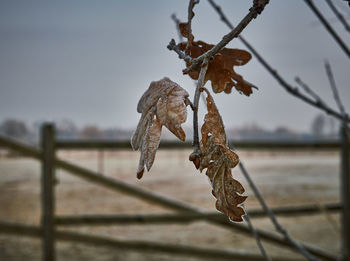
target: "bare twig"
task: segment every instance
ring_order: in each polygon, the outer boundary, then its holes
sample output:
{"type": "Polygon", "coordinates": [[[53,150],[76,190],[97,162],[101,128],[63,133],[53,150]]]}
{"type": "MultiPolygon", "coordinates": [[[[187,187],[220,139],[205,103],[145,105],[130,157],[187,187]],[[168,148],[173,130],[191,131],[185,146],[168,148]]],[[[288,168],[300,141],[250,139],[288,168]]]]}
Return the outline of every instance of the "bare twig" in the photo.
{"type": "Polygon", "coordinates": [[[334,77],[332,71],[331,67],[328,61],[326,59],[325,63],[325,67],[326,71],[330,84],[333,94],[335,100],[342,115],[346,116],[346,112],[340,98],[339,93],[336,86],[334,77]]]}
{"type": "Polygon", "coordinates": [[[325,0],[330,8],[331,9],[338,19],[343,25],[346,31],[348,31],[350,34],[350,25],[349,25],[344,17],[338,10],[333,3],[332,0],[325,0]]]}
{"type": "Polygon", "coordinates": [[[310,8],[318,18],[320,21],[331,35],[340,46],[344,52],[345,52],[349,59],[350,57],[350,51],[346,44],[345,44],[332,27],[324,17],[314,4],[312,0],[304,0],[305,2],[310,8]]]}
{"type": "Polygon", "coordinates": [[[298,77],[295,77],[295,79],[296,83],[304,89],[304,91],[314,98],[317,103],[322,104],[322,106],[326,106],[326,103],[321,99],[319,95],[318,95],[304,82],[298,77]]]}
{"type": "Polygon", "coordinates": [[[304,257],[311,261],[319,261],[319,259],[314,256],[307,251],[302,244],[301,244],[292,238],[284,228],[280,225],[272,211],[267,205],[263,197],[251,178],[250,177],[242,162],[241,163],[240,161],[239,166],[243,174],[248,182],[259,202],[264,210],[267,214],[271,220],[277,231],[283,235],[285,239],[286,240],[290,242],[304,257]]]}
{"type": "Polygon", "coordinates": [[[269,3],[269,0],[254,0],[254,4],[252,8],[250,8],[249,12],[233,30],[229,33],[224,36],[221,41],[217,44],[211,49],[205,53],[196,58],[192,59],[191,65],[182,71],[185,73],[187,73],[197,68],[202,63],[205,58],[209,59],[212,57],[223,48],[233,39],[239,36],[239,35],[249,23],[261,13],[266,5],[269,3]]]}
{"type": "Polygon", "coordinates": [[[249,215],[244,206],[243,204],[242,206],[244,209],[246,214],[243,217],[247,223],[249,228],[251,231],[256,241],[260,251],[264,258],[268,261],[272,261],[270,257],[268,255],[263,245],[259,235],[255,229],[250,219],[249,215]]]}
{"type": "Polygon", "coordinates": [[[338,220],[334,219],[329,211],[325,207],[325,206],[318,202],[317,201],[317,205],[319,209],[323,214],[327,220],[329,225],[332,229],[333,232],[338,236],[341,231],[340,227],[338,223],[338,220]]]}
{"type": "Polygon", "coordinates": [[[208,58],[204,59],[203,64],[201,68],[200,73],[198,80],[193,103],[194,107],[193,118],[193,128],[194,126],[193,140],[194,152],[196,152],[200,151],[199,143],[198,124],[198,111],[200,95],[200,90],[204,85],[205,76],[208,66],[208,58]]]}
{"type": "Polygon", "coordinates": [[[192,58],[188,55],[181,51],[179,47],[176,44],[175,40],[173,38],[168,45],[167,47],[170,51],[171,50],[175,51],[178,55],[179,58],[185,60],[187,62],[191,62],[192,60],[192,58]]]}
{"type": "MultiPolygon", "coordinates": [[[[216,11],[219,14],[220,18],[231,30],[235,28],[234,27],[232,24],[227,18],[222,11],[221,7],[218,5],[212,0],[208,0],[208,1],[216,11]]],[[[242,36],[240,35],[237,37],[242,40],[242,36]]]]}
{"type": "Polygon", "coordinates": [[[176,26],[176,29],[178,33],[179,41],[181,42],[183,41],[183,37],[179,28],[180,21],[176,16],[175,14],[172,14],[171,17],[174,22],[176,26]]]}
{"type": "MultiPolygon", "coordinates": [[[[281,226],[277,220],[277,219],[273,212],[267,205],[262,195],[255,184],[251,178],[242,161],[239,162],[239,167],[242,173],[246,179],[248,183],[262,207],[264,211],[268,216],[278,232],[282,234],[285,240],[289,242],[292,245],[306,258],[311,261],[320,261],[318,258],[313,255],[300,243],[292,238],[285,229],[281,226]]],[[[234,150],[234,148],[233,144],[229,142],[229,147],[234,150]]],[[[257,239],[257,243],[259,246],[259,243],[257,239]]]]}
{"type": "MultiPolygon", "coordinates": [[[[267,63],[267,62],[249,42],[240,34],[238,37],[248,49],[257,59],[263,66],[276,80],[285,90],[294,96],[315,107],[340,120],[345,122],[350,123],[350,119],[349,116],[345,116],[339,113],[331,108],[325,104],[321,104],[305,95],[299,92],[298,89],[289,84],[272,66],[267,63]]],[[[220,7],[212,0],[208,0],[209,2],[219,15],[222,21],[232,30],[234,27],[229,21],[225,15],[220,7]]]]}

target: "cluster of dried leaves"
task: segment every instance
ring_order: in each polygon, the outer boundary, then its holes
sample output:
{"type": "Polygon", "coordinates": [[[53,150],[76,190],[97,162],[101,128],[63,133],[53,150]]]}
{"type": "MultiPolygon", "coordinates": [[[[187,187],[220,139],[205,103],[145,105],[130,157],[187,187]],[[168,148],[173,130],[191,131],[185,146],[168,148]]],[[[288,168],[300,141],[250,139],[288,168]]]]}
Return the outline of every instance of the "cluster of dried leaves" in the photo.
{"type": "MultiPolygon", "coordinates": [[[[188,103],[188,93],[182,88],[168,78],[151,83],[148,89],[143,95],[140,100],[137,107],[137,111],[142,114],[136,130],[132,138],[131,144],[134,150],[140,150],[141,154],[136,177],[141,178],[144,172],[144,166],[149,171],[154,161],[156,152],[159,145],[162,126],[165,126],[183,142],[185,139],[185,134],[180,125],[186,121],[187,114],[186,107],[188,103]]],[[[196,167],[202,171],[207,168],[206,175],[208,176],[212,186],[212,192],[216,199],[216,208],[220,211],[228,215],[232,221],[242,221],[242,215],[244,215],[244,210],[239,206],[247,197],[239,195],[245,192],[242,185],[232,177],[231,169],[235,167],[239,161],[238,156],[228,148],[223,122],[211,95],[207,90],[203,88],[207,93],[207,108],[208,112],[205,116],[204,123],[201,129],[202,136],[199,160],[196,167]]]]}
{"type": "MultiPolygon", "coordinates": [[[[212,97],[207,89],[201,87],[200,92],[206,91],[207,112],[201,130],[202,139],[199,146],[195,146],[195,151],[190,155],[190,159],[201,172],[206,169],[206,173],[212,186],[212,193],[216,199],[216,209],[224,213],[233,221],[240,222],[245,210],[240,206],[245,200],[247,196],[242,196],[244,189],[242,185],[232,177],[232,169],[240,162],[236,153],[229,149],[222,119],[212,97]]],[[[187,114],[186,106],[191,103],[188,99],[188,93],[182,88],[167,77],[159,81],[152,82],[138,103],[137,111],[142,114],[136,130],[132,138],[132,148],[141,152],[137,175],[139,179],[143,176],[145,165],[149,172],[153,164],[156,152],[160,142],[161,130],[163,125],[167,128],[181,140],[185,141],[185,134],[180,125],[186,121],[187,114]]],[[[240,66],[246,64],[251,58],[250,53],[245,50],[222,48],[209,62],[204,79],[204,83],[210,80],[214,93],[224,92],[229,94],[234,86],[237,91],[248,96],[252,93],[253,85],[243,79],[243,77],[234,71],[234,66],[240,66]]],[[[180,43],[178,47],[192,58],[196,58],[210,50],[214,46],[201,41],[195,41],[191,29],[191,21],[194,15],[192,10],[197,1],[190,0],[188,23],[180,23],[179,27],[182,35],[187,38],[187,42],[180,43]]],[[[193,80],[199,78],[201,68],[189,71],[189,75],[193,80]]],[[[186,62],[188,68],[191,62],[186,62]]]]}

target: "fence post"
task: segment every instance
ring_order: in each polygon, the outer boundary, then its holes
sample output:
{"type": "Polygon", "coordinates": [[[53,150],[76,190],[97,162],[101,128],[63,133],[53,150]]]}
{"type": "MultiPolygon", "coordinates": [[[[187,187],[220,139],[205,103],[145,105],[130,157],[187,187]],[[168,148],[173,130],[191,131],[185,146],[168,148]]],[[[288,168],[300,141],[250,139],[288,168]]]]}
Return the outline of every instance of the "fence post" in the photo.
{"type": "Polygon", "coordinates": [[[42,261],[55,261],[55,250],[54,227],[54,211],[55,207],[54,204],[55,200],[54,191],[54,163],[55,153],[54,138],[55,140],[54,126],[51,124],[43,124],[41,131],[42,161],[41,193],[42,203],[42,217],[41,221],[42,229],[42,261]]]}
{"type": "Polygon", "coordinates": [[[341,201],[343,205],[343,209],[341,218],[342,230],[341,228],[342,234],[342,252],[343,256],[342,261],[350,261],[350,156],[349,141],[350,141],[347,127],[344,123],[341,128],[341,140],[342,138],[341,147],[341,178],[340,182],[341,190],[341,201]]]}

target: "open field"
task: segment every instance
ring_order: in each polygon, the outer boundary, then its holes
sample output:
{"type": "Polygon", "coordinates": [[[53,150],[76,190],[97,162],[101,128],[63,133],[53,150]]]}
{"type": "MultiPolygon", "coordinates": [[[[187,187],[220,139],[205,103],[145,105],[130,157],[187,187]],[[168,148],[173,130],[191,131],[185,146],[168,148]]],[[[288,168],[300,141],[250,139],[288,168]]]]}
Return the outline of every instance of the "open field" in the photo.
{"type": "MultiPolygon", "coordinates": [[[[247,169],[263,194],[270,207],[337,202],[339,198],[339,154],[334,151],[305,150],[301,151],[290,150],[286,151],[278,150],[242,150],[238,152],[247,169]]],[[[215,200],[212,196],[210,187],[205,175],[198,172],[188,160],[189,150],[158,150],[155,163],[150,173],[146,173],[141,181],[137,180],[135,172],[138,164],[138,152],[126,151],[105,152],[104,169],[105,175],[116,178],[152,191],[202,208],[213,212],[215,200]]],[[[59,228],[94,234],[104,235],[119,239],[147,240],[156,242],[169,243],[253,253],[259,252],[255,242],[252,238],[202,222],[187,225],[162,225],[102,226],[70,228],[59,228]]],[[[57,171],[58,184],[56,188],[56,211],[58,215],[87,214],[140,214],[173,213],[168,210],[142,202],[133,198],[83,181],[61,171],[57,171]]],[[[0,220],[33,224],[39,224],[40,215],[40,165],[36,161],[24,158],[2,156],[0,160],[0,220]]],[[[333,253],[339,253],[340,248],[339,233],[339,218],[337,214],[324,213],[317,215],[290,217],[279,217],[280,221],[296,239],[313,245],[333,253]]],[[[172,257],[158,253],[146,254],[110,248],[94,247],[68,243],[58,243],[57,250],[58,260],[200,260],[195,258],[181,257],[172,257]]],[[[0,260],[40,260],[40,240],[0,235],[0,260]]],[[[58,153],[60,157],[94,170],[98,167],[97,152],[62,151],[58,153]]],[[[260,207],[237,167],[232,174],[245,186],[248,198],[245,204],[247,210],[260,207]]],[[[296,256],[290,251],[265,243],[268,252],[273,256],[296,256]]],[[[256,227],[271,231],[273,227],[267,218],[252,219],[256,227]]]]}

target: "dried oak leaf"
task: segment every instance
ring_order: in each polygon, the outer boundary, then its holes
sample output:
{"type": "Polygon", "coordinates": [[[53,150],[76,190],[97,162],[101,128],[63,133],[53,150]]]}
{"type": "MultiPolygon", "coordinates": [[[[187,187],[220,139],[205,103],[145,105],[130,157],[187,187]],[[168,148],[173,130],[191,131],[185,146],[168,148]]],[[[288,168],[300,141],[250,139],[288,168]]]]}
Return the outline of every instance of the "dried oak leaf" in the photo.
{"type": "Polygon", "coordinates": [[[189,28],[188,23],[179,23],[179,27],[181,35],[186,38],[188,39],[192,39],[193,41],[194,37],[192,34],[189,34],[189,28]]]}
{"type": "MultiPolygon", "coordinates": [[[[211,82],[212,88],[215,93],[219,93],[224,91],[226,93],[231,93],[232,87],[235,87],[237,91],[241,92],[248,96],[252,93],[252,88],[257,88],[250,83],[244,80],[242,76],[238,74],[234,71],[234,66],[238,66],[245,65],[251,58],[251,54],[246,51],[238,49],[224,48],[218,52],[210,62],[206,73],[205,80],[206,83],[209,79],[211,82]]],[[[195,58],[201,55],[211,49],[215,45],[208,44],[202,41],[194,41],[190,47],[189,55],[193,58],[195,58]]],[[[189,72],[189,76],[193,79],[197,80],[199,76],[200,68],[189,72]]],[[[186,48],[186,41],[178,45],[183,52],[186,48]]],[[[189,66],[190,65],[187,61],[186,65],[189,66]]]]}
{"type": "MultiPolygon", "coordinates": [[[[194,41],[194,36],[191,31],[190,25],[191,21],[195,15],[195,14],[193,11],[194,6],[199,3],[199,0],[197,1],[190,1],[189,6],[189,13],[188,22],[186,23],[179,23],[179,27],[181,35],[189,40],[187,42],[187,47],[189,47],[191,46],[193,41],[194,41]]],[[[186,50],[186,52],[190,51],[191,50],[186,50]]]]}
{"type": "Polygon", "coordinates": [[[177,84],[166,77],[161,80],[152,82],[147,90],[141,98],[137,106],[137,111],[142,114],[135,132],[131,140],[131,145],[134,150],[140,150],[141,154],[137,174],[138,179],[142,178],[145,165],[148,171],[149,171],[153,164],[155,157],[156,151],[159,145],[162,127],[163,125],[166,127],[181,140],[185,141],[186,134],[181,127],[181,124],[186,121],[187,114],[185,101],[189,95],[186,91],[177,84]]]}
{"type": "Polygon", "coordinates": [[[216,209],[224,213],[233,221],[238,222],[243,220],[242,217],[245,213],[243,209],[239,205],[245,201],[246,197],[241,195],[245,191],[242,185],[237,180],[233,179],[231,169],[235,167],[239,162],[238,155],[228,148],[224,126],[221,117],[210,93],[207,91],[207,106],[208,112],[205,116],[204,123],[201,129],[202,136],[201,145],[200,170],[207,169],[206,174],[208,176],[212,186],[212,193],[217,200],[216,203],[216,209]]]}

